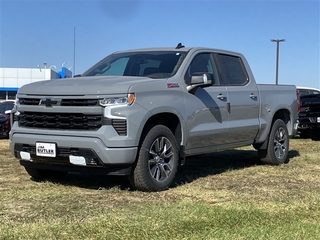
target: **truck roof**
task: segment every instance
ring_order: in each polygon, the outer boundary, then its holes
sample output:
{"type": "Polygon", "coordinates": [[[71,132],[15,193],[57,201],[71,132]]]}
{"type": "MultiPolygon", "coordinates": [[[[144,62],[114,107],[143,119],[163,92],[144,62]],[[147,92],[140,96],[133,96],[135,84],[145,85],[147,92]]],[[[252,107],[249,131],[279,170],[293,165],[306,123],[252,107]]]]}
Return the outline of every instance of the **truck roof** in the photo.
{"type": "Polygon", "coordinates": [[[179,48],[173,47],[152,47],[150,48],[142,48],[132,49],[120,51],[113,52],[116,53],[137,52],[141,52],[160,51],[172,51],[177,52],[177,51],[181,52],[185,52],[201,50],[205,50],[223,53],[228,54],[242,55],[243,54],[233,51],[226,50],[214,48],[200,47],[183,47],[179,48]]]}

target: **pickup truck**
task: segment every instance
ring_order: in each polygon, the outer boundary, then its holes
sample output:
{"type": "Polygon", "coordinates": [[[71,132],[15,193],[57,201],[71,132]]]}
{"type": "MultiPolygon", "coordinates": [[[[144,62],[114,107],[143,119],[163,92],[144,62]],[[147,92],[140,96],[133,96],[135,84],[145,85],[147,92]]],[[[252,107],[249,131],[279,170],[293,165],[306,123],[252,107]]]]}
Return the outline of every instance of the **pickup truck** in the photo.
{"type": "Polygon", "coordinates": [[[180,44],[176,47],[140,49],[116,52],[103,59],[78,77],[36,82],[22,86],[18,91],[14,109],[9,143],[11,151],[33,179],[64,177],[68,172],[87,172],[95,174],[127,175],[134,189],[145,191],[160,191],[169,188],[174,181],[178,166],[184,164],[188,156],[251,145],[258,150],[257,156],[263,163],[278,165],[288,162],[289,139],[296,134],[299,104],[295,85],[275,85],[257,84],[246,60],[242,54],[224,50],[196,47],[185,47],[180,44]]]}
{"type": "Polygon", "coordinates": [[[320,139],[320,93],[313,93],[315,94],[302,95],[300,96],[301,106],[301,110],[299,114],[299,120],[298,130],[301,138],[302,137],[306,137],[310,136],[311,139],[315,141],[320,139]]]}

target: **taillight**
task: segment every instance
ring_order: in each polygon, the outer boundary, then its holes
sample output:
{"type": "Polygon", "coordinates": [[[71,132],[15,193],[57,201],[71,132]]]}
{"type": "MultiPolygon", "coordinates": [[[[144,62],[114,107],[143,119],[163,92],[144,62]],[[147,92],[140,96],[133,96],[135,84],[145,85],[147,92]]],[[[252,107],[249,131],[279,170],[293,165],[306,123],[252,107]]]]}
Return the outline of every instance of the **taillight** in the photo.
{"type": "Polygon", "coordinates": [[[298,110],[297,108],[298,112],[298,114],[301,110],[301,101],[300,96],[298,88],[296,91],[297,99],[297,106],[298,110]]]}

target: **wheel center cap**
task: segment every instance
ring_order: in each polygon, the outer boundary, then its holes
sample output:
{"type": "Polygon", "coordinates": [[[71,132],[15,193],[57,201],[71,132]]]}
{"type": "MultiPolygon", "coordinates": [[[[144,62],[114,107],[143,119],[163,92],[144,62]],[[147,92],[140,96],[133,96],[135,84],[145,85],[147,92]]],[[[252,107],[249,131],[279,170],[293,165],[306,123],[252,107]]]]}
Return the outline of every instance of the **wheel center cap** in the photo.
{"type": "Polygon", "coordinates": [[[155,158],[155,159],[157,163],[161,161],[161,157],[157,155],[155,158]]]}

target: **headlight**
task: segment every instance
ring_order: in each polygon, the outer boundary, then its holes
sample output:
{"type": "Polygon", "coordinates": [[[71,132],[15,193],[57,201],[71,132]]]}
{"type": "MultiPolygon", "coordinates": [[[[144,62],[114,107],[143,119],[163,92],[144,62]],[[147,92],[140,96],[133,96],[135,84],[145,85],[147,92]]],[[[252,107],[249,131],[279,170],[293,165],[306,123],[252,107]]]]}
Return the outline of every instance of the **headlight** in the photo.
{"type": "Polygon", "coordinates": [[[134,102],[135,98],[135,94],[131,93],[124,97],[122,97],[104,98],[100,100],[99,99],[99,104],[104,107],[118,105],[130,105],[134,102]]]}

